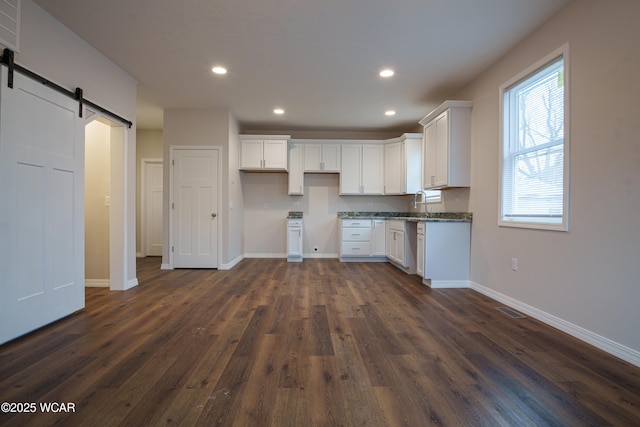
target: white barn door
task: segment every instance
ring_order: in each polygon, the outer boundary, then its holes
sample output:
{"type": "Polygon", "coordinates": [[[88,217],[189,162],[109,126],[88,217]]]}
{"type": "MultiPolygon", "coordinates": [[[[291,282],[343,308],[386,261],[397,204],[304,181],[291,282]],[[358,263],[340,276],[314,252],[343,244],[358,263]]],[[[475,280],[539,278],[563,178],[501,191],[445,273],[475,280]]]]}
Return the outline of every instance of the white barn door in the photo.
{"type": "Polygon", "coordinates": [[[14,73],[14,89],[7,88],[7,69],[3,66],[0,88],[0,344],[59,319],[84,307],[84,220],[83,216],[84,150],[84,121],[78,117],[78,102],[18,73],[14,73]]]}

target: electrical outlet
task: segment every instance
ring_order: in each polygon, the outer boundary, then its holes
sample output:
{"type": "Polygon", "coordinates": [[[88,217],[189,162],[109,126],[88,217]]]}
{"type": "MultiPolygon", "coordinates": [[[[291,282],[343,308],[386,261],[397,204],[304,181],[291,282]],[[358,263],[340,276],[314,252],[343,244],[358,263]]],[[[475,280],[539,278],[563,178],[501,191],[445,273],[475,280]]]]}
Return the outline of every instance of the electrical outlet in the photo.
{"type": "Polygon", "coordinates": [[[518,258],[512,258],[511,263],[511,267],[513,271],[518,271],[519,263],[518,258]]]}
{"type": "Polygon", "coordinates": [[[300,201],[294,201],[293,204],[294,206],[298,206],[300,205],[300,201]]]}

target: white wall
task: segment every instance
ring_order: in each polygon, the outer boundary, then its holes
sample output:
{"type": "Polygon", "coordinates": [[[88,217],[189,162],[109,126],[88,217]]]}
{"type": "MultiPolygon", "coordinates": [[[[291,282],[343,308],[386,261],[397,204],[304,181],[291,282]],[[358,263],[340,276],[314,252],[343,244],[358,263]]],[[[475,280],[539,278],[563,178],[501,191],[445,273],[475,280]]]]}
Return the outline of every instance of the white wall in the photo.
{"type": "MultiPolygon", "coordinates": [[[[163,146],[164,168],[164,177],[163,190],[164,194],[163,227],[163,255],[162,259],[163,267],[167,268],[169,264],[169,166],[170,146],[217,146],[222,147],[222,166],[220,188],[221,205],[217,208],[221,226],[219,235],[221,251],[219,268],[225,268],[228,263],[233,260],[228,258],[236,254],[230,253],[229,247],[238,248],[236,240],[241,232],[241,227],[235,219],[231,222],[229,213],[230,197],[230,184],[234,172],[230,170],[229,162],[230,150],[229,144],[236,142],[237,136],[233,136],[230,132],[230,128],[237,127],[228,110],[222,109],[169,109],[164,112],[163,146]]],[[[238,199],[236,183],[233,183],[233,200],[238,199]]]]}
{"type": "Polygon", "coordinates": [[[136,250],[138,254],[142,252],[141,229],[141,203],[143,196],[141,189],[141,182],[142,172],[141,159],[150,158],[163,159],[163,134],[162,130],[147,130],[137,129],[136,154],[136,195],[136,250]]]}
{"type": "Polygon", "coordinates": [[[109,207],[105,206],[105,197],[110,195],[110,127],[98,121],[93,121],[86,126],[85,135],[85,277],[89,283],[103,282],[108,284],[109,276],[109,254],[110,250],[109,241],[110,228],[109,207]]]}
{"type": "MultiPolygon", "coordinates": [[[[70,90],[81,87],[86,98],[130,120],[135,122],[136,81],[130,76],[44,11],[30,0],[23,0],[21,20],[21,51],[14,57],[17,63],[45,77],[70,90]]],[[[126,259],[126,269],[125,274],[127,283],[136,284],[135,253],[135,126],[131,129],[127,129],[127,145],[124,174],[126,175],[126,247],[123,255],[126,259]]]]}
{"type": "Polygon", "coordinates": [[[585,0],[574,1],[458,94],[457,99],[473,99],[472,182],[469,207],[473,213],[471,275],[472,281],[489,291],[510,298],[569,329],[621,356],[640,364],[640,311],[637,306],[640,301],[640,227],[637,222],[640,205],[640,50],[637,45],[640,38],[640,3],[636,0],[619,0],[613,1],[585,0]],[[566,42],[570,45],[571,134],[569,232],[553,232],[498,227],[498,86],[566,42]],[[519,257],[519,272],[511,271],[511,257],[519,257]]]}

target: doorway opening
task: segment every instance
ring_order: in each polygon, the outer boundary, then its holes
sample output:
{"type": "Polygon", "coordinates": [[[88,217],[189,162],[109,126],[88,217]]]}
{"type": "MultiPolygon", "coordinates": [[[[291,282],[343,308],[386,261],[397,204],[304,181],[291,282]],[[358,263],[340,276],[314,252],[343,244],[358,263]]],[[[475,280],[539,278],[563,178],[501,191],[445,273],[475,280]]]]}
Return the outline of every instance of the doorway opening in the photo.
{"type": "Polygon", "coordinates": [[[123,238],[125,225],[124,206],[124,166],[125,130],[123,126],[104,117],[87,110],[87,122],[85,126],[85,287],[107,287],[113,290],[125,290],[123,249],[125,243],[123,238]]]}

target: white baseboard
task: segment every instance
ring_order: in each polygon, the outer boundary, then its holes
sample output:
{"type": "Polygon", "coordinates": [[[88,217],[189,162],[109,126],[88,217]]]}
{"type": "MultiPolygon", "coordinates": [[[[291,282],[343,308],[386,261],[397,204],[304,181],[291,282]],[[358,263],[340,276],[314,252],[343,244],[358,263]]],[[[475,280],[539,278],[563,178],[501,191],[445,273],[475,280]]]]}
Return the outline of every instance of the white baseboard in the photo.
{"type": "Polygon", "coordinates": [[[428,280],[423,279],[423,283],[430,287],[434,289],[455,288],[471,288],[470,281],[466,280],[428,280]]]}
{"type": "Polygon", "coordinates": [[[130,280],[125,284],[125,289],[123,290],[127,290],[135,287],[139,285],[138,280],[139,279],[135,278],[130,280]]]}
{"type": "Polygon", "coordinates": [[[246,258],[287,258],[287,254],[285,253],[245,253],[244,256],[246,258]]]}
{"type": "Polygon", "coordinates": [[[235,258],[235,259],[228,263],[222,263],[218,269],[221,270],[230,270],[236,265],[244,259],[246,257],[243,255],[239,255],[239,256],[235,258]]]}
{"type": "Polygon", "coordinates": [[[136,255],[137,258],[143,258],[146,256],[141,253],[142,252],[137,252],[136,255]]]}
{"type": "Polygon", "coordinates": [[[169,263],[162,263],[161,266],[161,270],[173,270],[173,269],[170,265],[169,263]]]}
{"type": "Polygon", "coordinates": [[[640,351],[635,350],[569,322],[514,299],[508,296],[487,287],[474,282],[470,282],[472,289],[489,297],[507,305],[542,322],[596,347],[634,365],[640,367],[640,351]]]}
{"type": "Polygon", "coordinates": [[[85,287],[92,287],[109,288],[110,286],[110,279],[85,279],[85,287]]]}
{"type": "Polygon", "coordinates": [[[314,252],[310,253],[305,253],[303,254],[303,258],[307,258],[326,259],[334,259],[339,257],[340,256],[336,253],[319,253],[314,252]]]}

